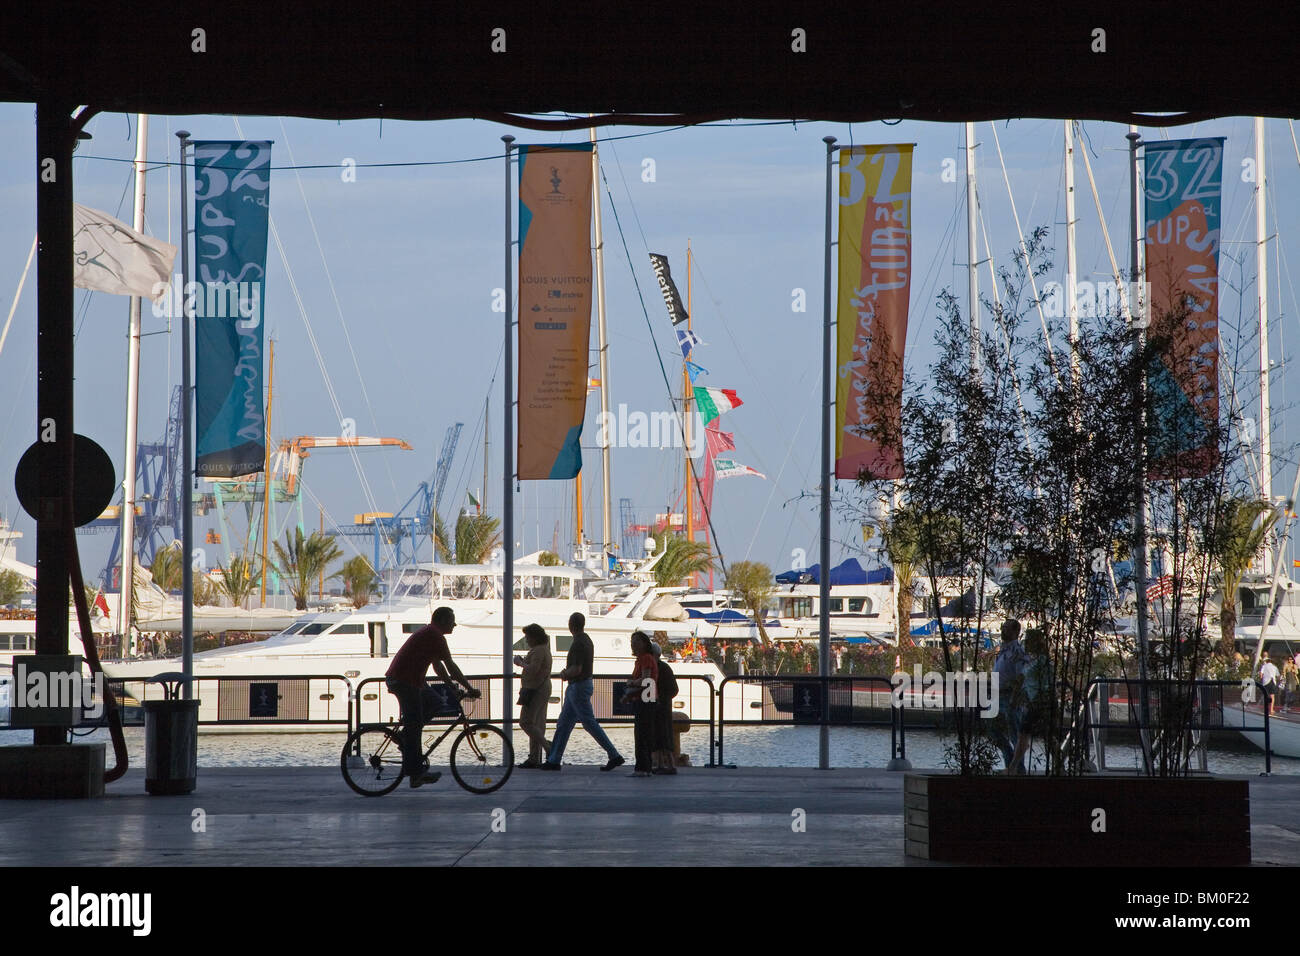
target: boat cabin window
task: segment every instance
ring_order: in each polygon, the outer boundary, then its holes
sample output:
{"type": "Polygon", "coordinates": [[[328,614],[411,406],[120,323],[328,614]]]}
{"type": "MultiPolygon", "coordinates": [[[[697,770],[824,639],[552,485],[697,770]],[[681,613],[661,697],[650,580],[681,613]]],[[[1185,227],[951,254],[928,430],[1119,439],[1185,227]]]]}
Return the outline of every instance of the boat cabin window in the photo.
{"type": "Polygon", "coordinates": [[[849,613],[860,613],[864,611],[864,605],[867,605],[867,600],[864,598],[848,598],[849,613]]]}
{"type": "Polygon", "coordinates": [[[415,623],[404,623],[402,626],[402,632],[409,635],[415,633],[426,625],[415,623]]]}
{"type": "Polygon", "coordinates": [[[364,626],[359,623],[353,623],[349,624],[341,624],[337,626],[330,632],[332,635],[355,634],[360,634],[364,633],[364,626]]]}
{"type": "Polygon", "coordinates": [[[799,618],[805,618],[813,616],[813,599],[809,597],[799,597],[795,598],[782,598],[785,616],[799,618]]]}
{"type": "Polygon", "coordinates": [[[574,638],[571,634],[566,633],[555,635],[554,639],[557,653],[567,654],[572,646],[574,638]]]}
{"type": "Polygon", "coordinates": [[[305,636],[319,635],[325,632],[331,625],[326,621],[321,623],[312,623],[304,625],[301,633],[305,636]]]}
{"type": "Polygon", "coordinates": [[[829,600],[829,609],[832,613],[843,612],[843,598],[833,598],[829,600]]]}
{"type": "Polygon", "coordinates": [[[307,626],[306,622],[299,622],[294,624],[281,633],[288,635],[297,633],[307,626]]]}

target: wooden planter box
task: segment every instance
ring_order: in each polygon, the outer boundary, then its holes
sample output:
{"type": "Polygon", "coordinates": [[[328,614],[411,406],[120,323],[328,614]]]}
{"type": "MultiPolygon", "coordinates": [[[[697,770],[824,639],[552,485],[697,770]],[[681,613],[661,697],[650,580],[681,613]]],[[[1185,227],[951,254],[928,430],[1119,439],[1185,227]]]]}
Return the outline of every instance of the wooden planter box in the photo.
{"type": "Polygon", "coordinates": [[[905,855],[942,862],[988,865],[1211,866],[1248,865],[1251,859],[1248,781],[1235,779],[1088,776],[1078,777],[907,775],[904,783],[905,855]],[[1097,832],[1097,810],[1104,811],[1105,831],[1097,832]]]}

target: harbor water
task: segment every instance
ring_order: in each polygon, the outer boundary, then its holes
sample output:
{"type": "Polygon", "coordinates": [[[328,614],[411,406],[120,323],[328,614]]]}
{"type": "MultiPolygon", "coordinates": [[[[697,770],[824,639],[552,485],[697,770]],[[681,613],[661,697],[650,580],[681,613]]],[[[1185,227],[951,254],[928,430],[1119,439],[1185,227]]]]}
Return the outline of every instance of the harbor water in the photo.
{"type": "MultiPolygon", "coordinates": [[[[294,734],[199,734],[199,767],[337,766],[345,736],[342,732],[294,734]]],[[[728,726],[723,729],[723,759],[726,764],[749,767],[816,767],[819,729],[814,726],[768,726],[728,726]]],[[[830,759],[832,767],[885,768],[890,757],[890,734],[886,727],[832,727],[830,733],[830,759]]],[[[1264,753],[1237,735],[1222,735],[1212,743],[1207,757],[1210,772],[1225,775],[1256,775],[1265,771],[1264,753]]],[[[945,746],[955,741],[933,730],[909,729],[907,735],[907,757],[915,769],[941,769],[945,765],[945,746]]],[[[596,764],[605,762],[604,753],[579,726],[571,735],[564,759],[565,763],[596,764]]],[[[708,732],[699,727],[681,737],[681,749],[696,767],[709,764],[708,732]]],[[[1136,744],[1111,742],[1106,750],[1108,768],[1141,765],[1136,744]]],[[[615,724],[606,728],[613,743],[630,762],[634,752],[632,727],[615,724]]],[[[125,730],[131,766],[144,766],[144,729],[134,727],[125,730]]],[[[1300,776],[1300,760],[1273,756],[1272,773],[1300,776]]],[[[0,731],[0,746],[31,743],[31,731],[0,731]]],[[[107,760],[113,762],[108,732],[97,729],[76,741],[107,743],[110,748],[107,760]]],[[[514,744],[518,760],[527,754],[527,738],[516,728],[514,744]]],[[[434,754],[434,764],[446,762],[450,739],[434,754]]],[[[1033,752],[1041,768],[1041,749],[1033,752]]]]}

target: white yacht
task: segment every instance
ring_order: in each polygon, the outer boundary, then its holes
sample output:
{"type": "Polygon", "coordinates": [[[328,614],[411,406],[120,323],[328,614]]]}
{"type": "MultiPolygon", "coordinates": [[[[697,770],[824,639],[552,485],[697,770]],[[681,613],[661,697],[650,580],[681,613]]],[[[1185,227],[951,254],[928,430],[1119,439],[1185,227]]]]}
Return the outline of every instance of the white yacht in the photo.
{"type": "MultiPolygon", "coordinates": [[[[304,614],[287,628],[264,641],[221,648],[193,655],[201,720],[236,719],[247,723],[203,726],[205,732],[340,731],[338,724],[308,724],[294,721],[346,718],[351,693],[362,721],[397,718],[398,708],[382,680],[392,657],[409,635],[430,622],[432,609],[446,604],[456,612],[457,626],[448,639],[452,657],[467,677],[481,677],[486,699],[474,716],[501,720],[503,575],[499,567],[440,565],[403,569],[406,592],[394,602],[360,608],[304,614]],[[267,691],[275,683],[275,701],[258,704],[252,698],[267,691]],[[338,675],[349,682],[332,681],[317,675],[338,675]]],[[[567,624],[575,610],[587,615],[586,631],[593,640],[595,675],[619,675],[631,672],[630,634],[639,629],[666,639],[690,637],[691,630],[673,622],[649,621],[630,614],[635,604],[617,602],[612,614],[592,614],[583,586],[583,571],[568,567],[515,564],[512,656],[528,649],[521,632],[526,624],[539,623],[551,637],[555,671],[562,669],[571,641],[567,624]]],[[[708,719],[712,691],[704,680],[679,680],[684,677],[709,678],[715,689],[725,675],[710,662],[681,662],[672,664],[681,686],[673,707],[694,719],[708,719]]],[[[106,662],[108,676],[130,680],[127,691],[140,698],[144,688],[133,682],[181,669],[180,659],[106,662]]],[[[557,718],[561,701],[559,679],[553,679],[550,718],[557,718]]]]}

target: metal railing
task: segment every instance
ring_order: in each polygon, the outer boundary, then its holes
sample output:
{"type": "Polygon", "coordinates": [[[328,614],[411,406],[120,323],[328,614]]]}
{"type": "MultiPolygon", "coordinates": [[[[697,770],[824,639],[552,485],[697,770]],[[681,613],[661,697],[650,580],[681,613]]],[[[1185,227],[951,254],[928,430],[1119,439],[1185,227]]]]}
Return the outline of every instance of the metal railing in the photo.
{"type": "Polygon", "coordinates": [[[824,722],[829,726],[891,726],[891,760],[906,760],[904,700],[900,694],[896,707],[894,687],[889,678],[874,676],[834,675],[826,677],[807,675],[770,675],[748,674],[727,676],[719,685],[717,695],[722,704],[717,729],[717,760],[722,764],[724,757],[724,726],[729,725],[804,725],[819,726],[824,722]],[[728,696],[728,684],[739,693],[728,696]],[[758,695],[747,693],[757,684],[758,695]]]}
{"type": "MultiPolygon", "coordinates": [[[[1271,773],[1271,744],[1268,708],[1262,706],[1258,725],[1250,723],[1247,718],[1254,715],[1245,704],[1225,692],[1230,688],[1239,692],[1243,687],[1241,681],[1201,679],[1191,684],[1185,681],[1149,679],[1145,682],[1150,711],[1150,718],[1144,722],[1139,712],[1144,682],[1139,679],[1117,678],[1093,678],[1076,709],[1075,716],[1060,745],[1063,753],[1080,734],[1087,743],[1085,757],[1089,755],[1097,772],[1106,772],[1106,749],[1108,732],[1114,730],[1137,732],[1148,763],[1162,745],[1164,735],[1171,729],[1165,716],[1174,711],[1187,713],[1186,720],[1178,716],[1178,732],[1185,728],[1188,733],[1185,752],[1178,755],[1182,770],[1190,770],[1193,757],[1197,772],[1208,773],[1208,737],[1212,731],[1232,731],[1264,734],[1265,774],[1271,773]],[[1227,720],[1227,710],[1237,709],[1240,713],[1240,724],[1227,720]]],[[[1260,690],[1259,700],[1265,699],[1261,685],[1260,690]]]]}
{"type": "MultiPolygon", "coordinates": [[[[292,726],[320,727],[337,726],[341,731],[352,726],[353,689],[350,679],[338,674],[253,675],[192,678],[194,697],[200,701],[198,721],[200,726],[292,726]]],[[[150,678],[123,678],[107,677],[104,682],[115,695],[126,727],[144,726],[143,703],[167,698],[166,684],[150,678]]],[[[81,707],[81,718],[74,728],[81,730],[94,729],[106,722],[99,701],[92,695],[90,705],[81,707]]],[[[0,727],[13,727],[7,717],[0,727]]]]}
{"type": "MultiPolygon", "coordinates": [[[[696,713],[707,705],[707,722],[709,745],[709,766],[715,766],[716,693],[711,676],[703,675],[674,675],[679,689],[673,700],[673,713],[684,713],[693,724],[705,722],[696,713]]],[[[396,697],[388,691],[385,677],[370,677],[355,686],[354,720],[349,729],[368,723],[397,722],[401,706],[396,697]]],[[[622,703],[624,692],[631,681],[627,674],[613,675],[593,675],[592,710],[602,724],[629,725],[634,723],[633,705],[622,703]]],[[[500,700],[503,678],[497,675],[467,675],[466,680],[483,695],[470,714],[471,721],[478,715],[479,707],[483,708],[481,719],[501,720],[500,700]]],[[[548,712],[552,706],[562,707],[568,682],[553,673],[548,712]]],[[[426,724],[450,724],[459,712],[454,706],[446,705],[427,719],[426,724]]],[[[439,678],[428,678],[425,683],[437,688],[443,684],[439,678]]],[[[554,725],[559,716],[546,716],[547,726],[554,725]]],[[[513,714],[517,722],[520,705],[513,703],[513,714]]]]}

